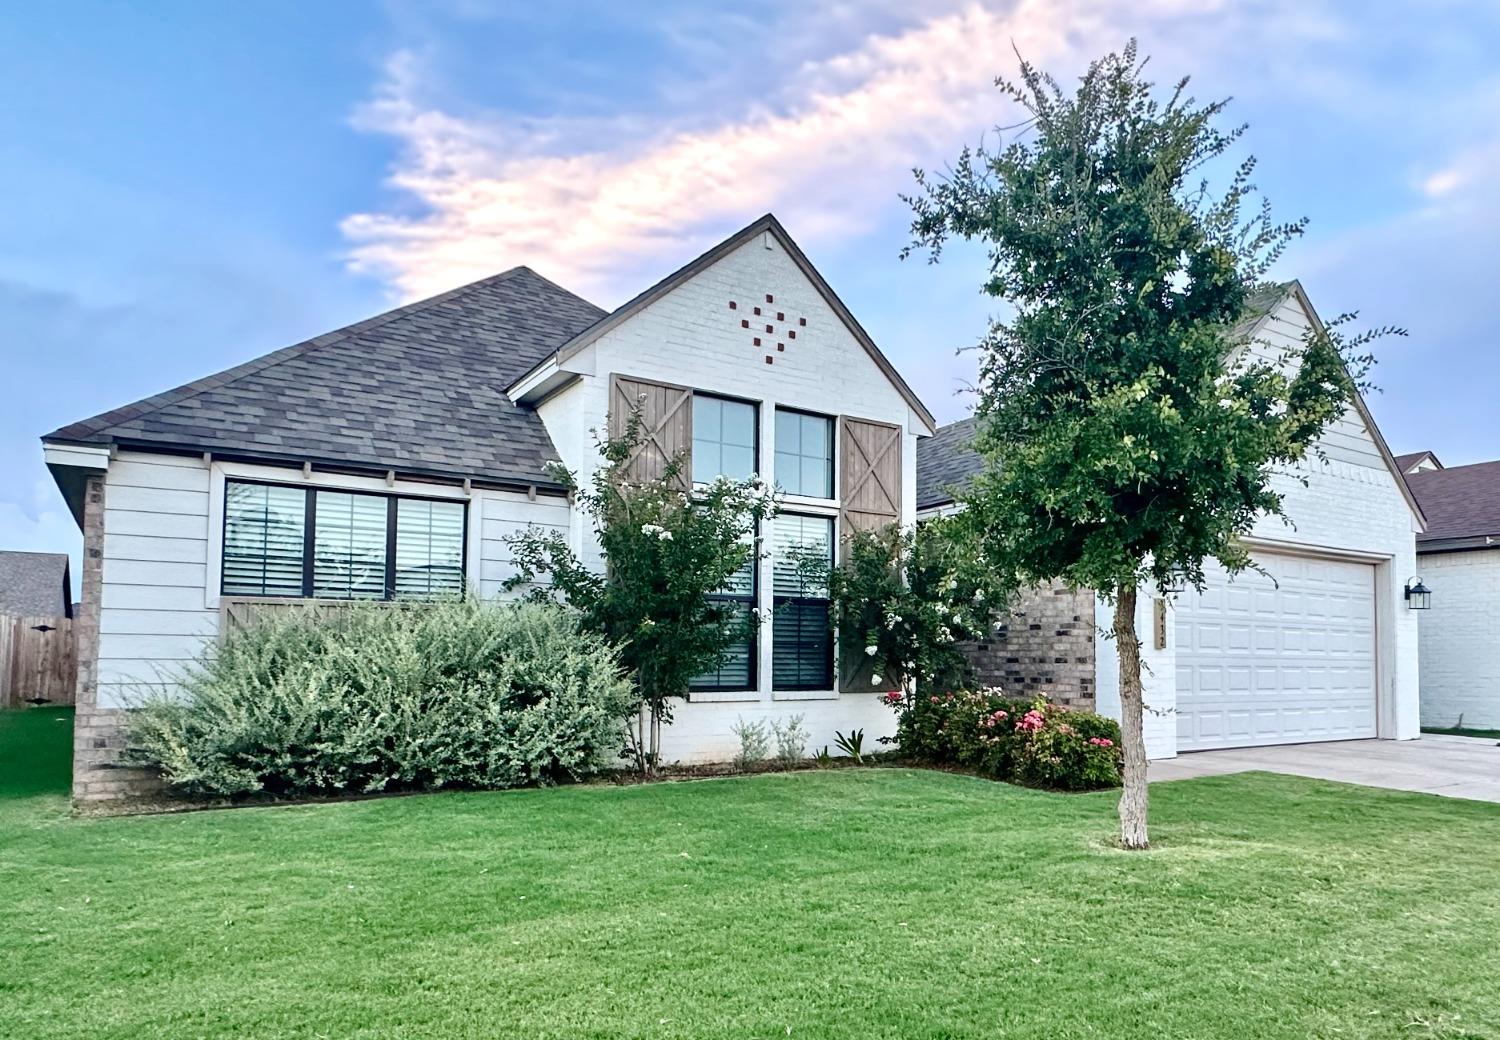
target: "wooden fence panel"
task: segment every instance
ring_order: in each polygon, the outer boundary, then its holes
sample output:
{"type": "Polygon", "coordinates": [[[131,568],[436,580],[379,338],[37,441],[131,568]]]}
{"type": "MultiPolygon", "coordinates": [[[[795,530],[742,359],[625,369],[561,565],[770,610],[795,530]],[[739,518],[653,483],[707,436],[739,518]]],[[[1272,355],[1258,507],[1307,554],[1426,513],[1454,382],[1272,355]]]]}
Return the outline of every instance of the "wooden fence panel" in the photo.
{"type": "Polygon", "coordinates": [[[20,707],[37,702],[66,705],[74,703],[77,665],[72,620],[60,617],[0,617],[0,708],[20,707]]]}

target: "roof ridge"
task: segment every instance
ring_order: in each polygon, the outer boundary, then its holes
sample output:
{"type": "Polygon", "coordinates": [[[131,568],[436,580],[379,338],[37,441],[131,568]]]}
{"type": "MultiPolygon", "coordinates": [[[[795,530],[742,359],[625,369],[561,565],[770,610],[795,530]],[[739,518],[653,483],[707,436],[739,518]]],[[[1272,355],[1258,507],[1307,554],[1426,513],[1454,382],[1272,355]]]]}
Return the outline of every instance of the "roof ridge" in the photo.
{"type": "MultiPolygon", "coordinates": [[[[481,286],[502,283],[523,272],[555,285],[522,264],[419,300],[404,304],[329,332],[297,342],[143,399],[64,426],[43,437],[44,441],[53,439],[66,440],[93,434],[119,423],[138,419],[297,357],[301,357],[437,305],[481,286]]],[[[590,302],[570,292],[584,303],[590,302]]]]}

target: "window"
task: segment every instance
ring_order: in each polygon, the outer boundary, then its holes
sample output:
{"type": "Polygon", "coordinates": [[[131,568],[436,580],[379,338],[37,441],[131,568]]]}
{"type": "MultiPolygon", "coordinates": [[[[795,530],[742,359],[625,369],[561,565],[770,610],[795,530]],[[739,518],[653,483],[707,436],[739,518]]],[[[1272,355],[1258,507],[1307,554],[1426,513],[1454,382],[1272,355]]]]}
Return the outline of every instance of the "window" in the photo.
{"type": "Polygon", "coordinates": [[[752,555],[718,595],[710,598],[731,605],[735,611],[735,622],[744,626],[737,642],[728,649],[718,668],[695,677],[689,685],[692,690],[718,690],[723,691],[750,690],[755,688],[757,638],[752,618],[756,599],[756,573],[759,561],[756,555],[752,555]]]}
{"type": "Polygon", "coordinates": [[[827,499],[833,498],[833,419],[778,408],[776,415],[774,473],[777,482],[788,494],[827,499]]]}
{"type": "Polygon", "coordinates": [[[304,489],[229,481],[226,487],[223,559],[223,588],[226,593],[249,595],[294,597],[303,595],[306,514],[308,495],[304,489]]]}
{"type": "Polygon", "coordinates": [[[820,556],[832,564],[834,544],[834,519],[827,517],[783,513],[774,518],[773,599],[773,688],[783,690],[827,690],[833,688],[833,643],[827,585],[806,575],[798,564],[809,555],[820,556]]]}
{"type": "Polygon", "coordinates": [[[692,479],[695,484],[708,483],[721,476],[734,480],[747,479],[755,474],[757,467],[757,410],[755,404],[703,394],[695,394],[693,399],[692,428],[692,479]]]}
{"type": "Polygon", "coordinates": [[[224,595],[343,599],[424,598],[463,591],[466,509],[463,502],[275,485],[233,480],[226,482],[222,590],[224,595]]]}

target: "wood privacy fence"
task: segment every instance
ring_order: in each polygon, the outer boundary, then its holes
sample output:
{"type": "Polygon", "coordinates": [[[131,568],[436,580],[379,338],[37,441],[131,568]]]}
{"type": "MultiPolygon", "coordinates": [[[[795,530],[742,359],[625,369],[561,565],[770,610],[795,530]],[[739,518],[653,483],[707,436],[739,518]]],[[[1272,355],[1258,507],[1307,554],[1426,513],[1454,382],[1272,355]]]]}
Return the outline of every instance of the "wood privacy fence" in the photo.
{"type": "Polygon", "coordinates": [[[61,617],[0,617],[0,708],[22,707],[35,702],[70,705],[75,701],[76,659],[72,620],[61,617]]]}

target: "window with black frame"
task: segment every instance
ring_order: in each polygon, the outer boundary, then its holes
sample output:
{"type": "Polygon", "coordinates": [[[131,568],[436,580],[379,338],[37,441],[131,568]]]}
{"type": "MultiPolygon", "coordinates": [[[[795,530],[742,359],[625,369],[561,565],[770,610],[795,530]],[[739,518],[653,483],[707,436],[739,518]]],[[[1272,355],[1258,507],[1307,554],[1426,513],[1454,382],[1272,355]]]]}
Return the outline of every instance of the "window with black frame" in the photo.
{"type": "Polygon", "coordinates": [[[830,607],[826,581],[810,571],[804,561],[814,559],[832,565],[834,546],[834,518],[782,512],[773,519],[773,632],[772,683],[775,690],[829,690],[833,688],[833,639],[830,624],[830,607]]]}
{"type": "Polygon", "coordinates": [[[226,482],[221,590],[224,595],[332,599],[422,599],[463,592],[467,508],[463,502],[231,480],[226,482]]]}
{"type": "Polygon", "coordinates": [[[753,617],[756,601],[757,580],[756,575],[758,561],[753,554],[720,593],[709,598],[729,606],[733,609],[734,622],[740,629],[737,639],[728,649],[718,667],[694,678],[690,683],[690,689],[696,691],[744,691],[756,688],[756,661],[758,644],[753,617]]]}
{"type": "Polygon", "coordinates": [[[777,408],[774,450],[774,476],[777,484],[788,494],[823,499],[832,499],[834,470],[833,455],[833,421],[830,417],[777,408]]]}
{"type": "Polygon", "coordinates": [[[757,406],[753,403],[696,392],[693,397],[691,474],[694,484],[706,484],[721,476],[734,480],[746,480],[758,472],[757,406]]]}

